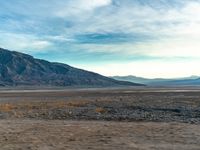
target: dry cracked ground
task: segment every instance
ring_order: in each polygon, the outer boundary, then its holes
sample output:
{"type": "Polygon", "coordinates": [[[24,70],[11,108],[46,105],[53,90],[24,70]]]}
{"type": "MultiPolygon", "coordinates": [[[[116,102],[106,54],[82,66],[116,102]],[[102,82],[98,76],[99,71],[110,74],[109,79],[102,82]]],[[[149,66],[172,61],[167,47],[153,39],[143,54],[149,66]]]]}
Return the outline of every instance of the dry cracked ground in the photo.
{"type": "Polygon", "coordinates": [[[18,90],[2,89],[0,92],[0,150],[86,150],[88,149],[95,150],[175,150],[179,149],[186,150],[200,150],[200,88],[140,88],[118,89],[82,89],[38,90],[18,90]]]}

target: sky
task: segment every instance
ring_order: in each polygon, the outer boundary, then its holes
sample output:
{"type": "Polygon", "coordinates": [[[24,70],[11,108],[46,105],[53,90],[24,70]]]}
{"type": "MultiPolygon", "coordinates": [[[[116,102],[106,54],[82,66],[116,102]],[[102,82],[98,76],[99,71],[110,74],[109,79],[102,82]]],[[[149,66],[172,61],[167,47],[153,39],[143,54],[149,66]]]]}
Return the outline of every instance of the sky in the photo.
{"type": "Polygon", "coordinates": [[[200,75],[200,0],[41,0],[37,1],[31,0],[0,0],[0,47],[8,49],[23,52],[32,55],[37,58],[44,59],[55,62],[65,63],[80,68],[96,72],[107,76],[120,75],[133,75],[151,78],[167,78],[182,77],[194,75],[200,75]]]}

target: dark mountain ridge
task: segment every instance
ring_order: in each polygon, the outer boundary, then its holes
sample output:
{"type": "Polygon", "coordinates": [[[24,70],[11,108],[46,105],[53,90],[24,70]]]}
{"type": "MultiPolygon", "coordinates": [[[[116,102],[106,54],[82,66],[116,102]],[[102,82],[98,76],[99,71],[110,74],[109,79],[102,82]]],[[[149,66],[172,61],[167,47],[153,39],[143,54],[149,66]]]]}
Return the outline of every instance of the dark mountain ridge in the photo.
{"type": "Polygon", "coordinates": [[[0,48],[0,85],[3,86],[87,86],[91,87],[112,86],[137,86],[142,84],[137,84],[129,82],[123,81],[118,81],[98,74],[80,69],[75,68],[65,64],[59,63],[54,63],[47,61],[39,59],[35,59],[35,58],[29,55],[21,53],[0,48]]]}

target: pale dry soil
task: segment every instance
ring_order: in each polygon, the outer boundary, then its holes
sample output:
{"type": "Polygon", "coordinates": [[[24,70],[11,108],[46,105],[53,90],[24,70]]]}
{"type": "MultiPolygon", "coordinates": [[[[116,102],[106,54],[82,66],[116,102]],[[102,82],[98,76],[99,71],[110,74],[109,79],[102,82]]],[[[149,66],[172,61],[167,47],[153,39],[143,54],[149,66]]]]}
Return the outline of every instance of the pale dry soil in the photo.
{"type": "Polygon", "coordinates": [[[89,150],[87,149],[96,150],[200,150],[200,126],[196,125],[181,123],[167,123],[145,122],[129,122],[95,121],[69,121],[53,120],[49,121],[41,120],[0,120],[0,149],[3,150],[89,150]]]}
{"type": "Polygon", "coordinates": [[[53,90],[0,90],[0,150],[200,150],[200,88],[190,88],[171,88],[167,89],[163,88],[125,89],[107,89],[53,90]]]}

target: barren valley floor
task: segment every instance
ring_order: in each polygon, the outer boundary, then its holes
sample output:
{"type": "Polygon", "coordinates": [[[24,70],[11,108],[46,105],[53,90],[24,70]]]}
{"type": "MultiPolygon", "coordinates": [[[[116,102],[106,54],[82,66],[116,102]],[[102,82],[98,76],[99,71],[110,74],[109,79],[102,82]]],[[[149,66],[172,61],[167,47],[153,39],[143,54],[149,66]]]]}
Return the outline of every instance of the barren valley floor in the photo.
{"type": "Polygon", "coordinates": [[[131,88],[127,89],[97,89],[57,90],[29,90],[25,91],[19,90],[0,90],[0,150],[53,150],[83,150],[87,149],[102,150],[123,150],[174,150],[178,149],[189,150],[200,150],[200,89],[196,88],[131,88]]]}

